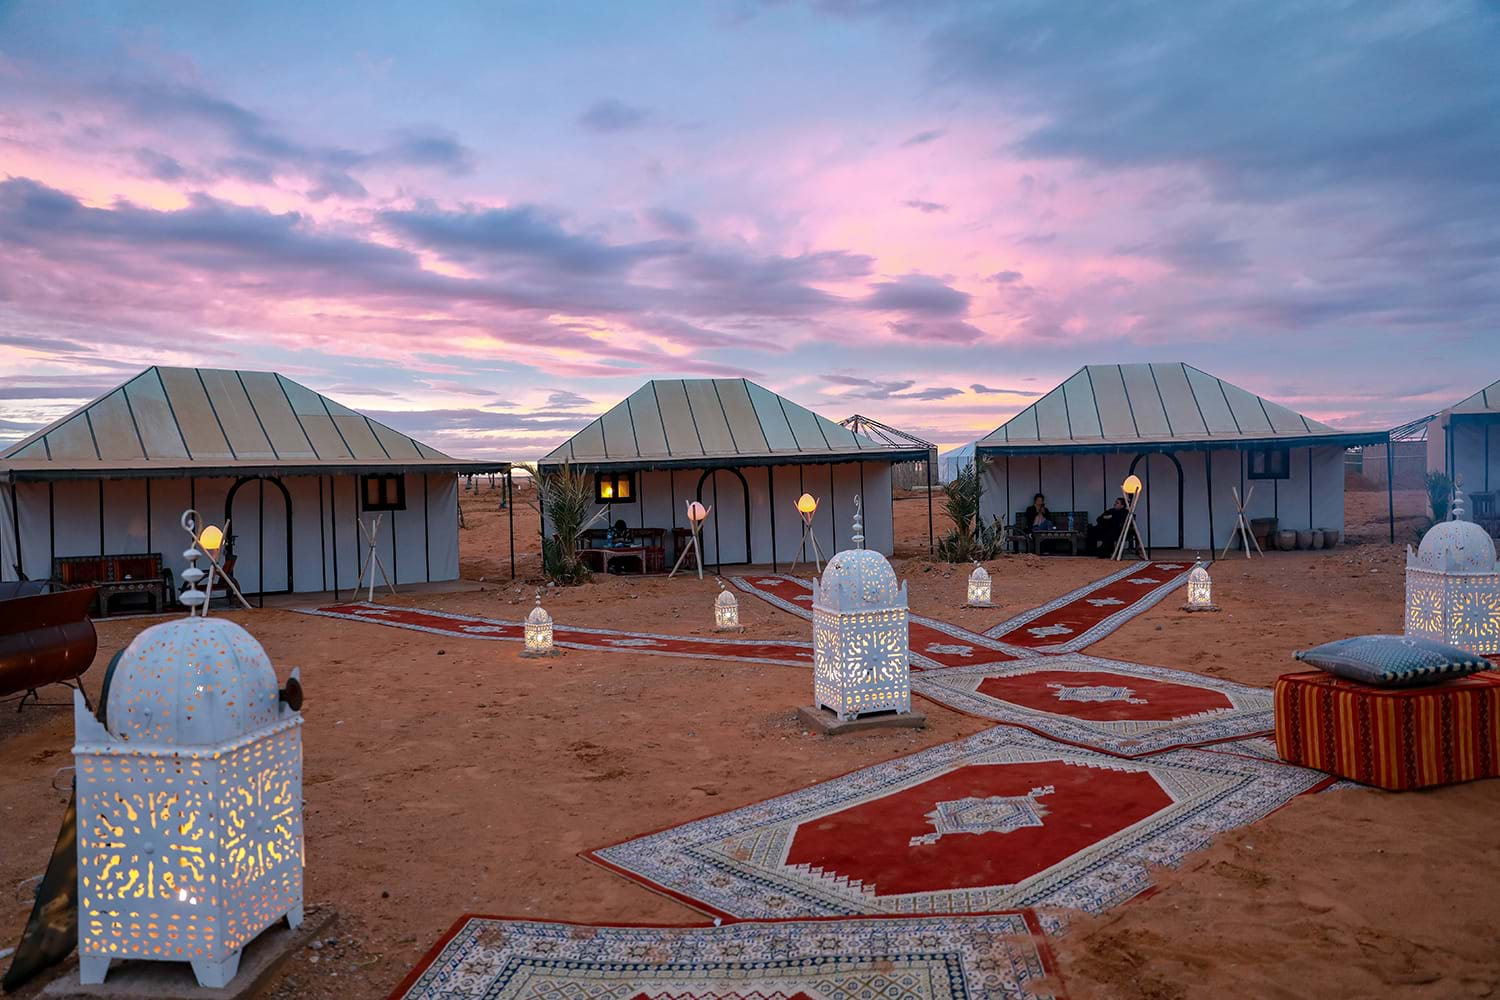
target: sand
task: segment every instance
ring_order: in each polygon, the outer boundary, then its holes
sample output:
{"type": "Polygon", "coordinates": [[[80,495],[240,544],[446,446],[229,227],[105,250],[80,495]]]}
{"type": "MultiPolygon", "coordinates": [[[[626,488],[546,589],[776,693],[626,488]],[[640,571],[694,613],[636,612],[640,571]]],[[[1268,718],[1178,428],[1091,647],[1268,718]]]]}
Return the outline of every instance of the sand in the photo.
{"type": "MultiPolygon", "coordinates": [[[[808,700],[810,677],[801,668],[575,651],[544,661],[520,659],[515,646],[395,630],[268,610],[234,616],[262,641],[282,674],[300,665],[305,683],[307,898],[340,912],[328,945],[299,954],[270,992],[276,998],[382,997],[462,912],[571,920],[701,922],[697,913],[577,858],[577,852],[802,787],[818,780],[978,731],[985,724],[924,702],[930,727],[824,740],[801,732],[791,710],[808,700]]],[[[1071,997],[1488,997],[1500,983],[1500,895],[1492,891],[1500,863],[1500,781],[1401,795],[1359,790],[1306,797],[1161,875],[1162,891],[1077,925],[1055,945],[1071,997]]],[[[1264,685],[1293,666],[1291,651],[1340,635],[1400,629],[1401,550],[1385,543],[1385,494],[1350,494],[1351,536],[1371,542],[1325,553],[1277,553],[1264,560],[1219,563],[1214,576],[1221,615],[1190,616],[1166,601],[1089,651],[1264,685]]],[[[0,817],[8,832],[0,856],[0,886],[7,890],[44,869],[66,798],[72,719],[64,708],[31,708],[21,714],[0,705],[0,817]]],[[[926,500],[898,501],[898,571],[910,580],[914,610],[981,628],[1104,574],[1107,564],[1091,559],[1008,557],[991,564],[999,610],[960,610],[966,569],[926,562],[926,500]]],[[[598,578],[586,587],[548,593],[547,605],[561,622],[708,635],[713,580],[598,578]]],[[[508,581],[505,516],[484,493],[464,498],[463,573],[483,591],[396,598],[396,602],[519,620],[531,604],[536,581],[508,581]]],[[[807,624],[748,597],[740,603],[749,635],[807,638],[807,624]]],[[[99,656],[86,684],[96,692],[104,662],[150,620],[101,622],[99,656]]],[[[535,514],[522,505],[515,524],[523,576],[537,574],[535,514]]],[[[28,911],[18,904],[0,908],[0,945],[15,943],[28,911]]],[[[1397,498],[1409,521],[1421,500],[1404,493],[1397,498]]],[[[67,690],[53,686],[44,699],[66,704],[67,690]]]]}

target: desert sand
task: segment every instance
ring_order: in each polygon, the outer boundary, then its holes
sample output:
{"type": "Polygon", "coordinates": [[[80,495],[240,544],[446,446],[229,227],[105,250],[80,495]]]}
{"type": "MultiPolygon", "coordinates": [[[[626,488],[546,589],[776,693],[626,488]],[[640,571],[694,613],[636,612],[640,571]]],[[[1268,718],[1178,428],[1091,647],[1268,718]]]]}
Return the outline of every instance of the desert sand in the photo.
{"type": "MultiPolygon", "coordinates": [[[[264,643],[281,676],[300,665],[305,683],[307,900],[339,915],[320,948],[301,951],[269,990],[274,998],[384,997],[454,919],[467,912],[586,921],[703,922],[700,914],[580,859],[577,852],[798,788],[856,768],[979,731],[986,724],[926,702],[926,731],[886,731],[827,740],[802,732],[791,711],[809,700],[811,678],[803,668],[574,651],[543,661],[520,659],[518,644],[473,641],[267,610],[231,615],[264,643]]],[[[1097,918],[1081,919],[1054,945],[1069,997],[1488,997],[1500,989],[1500,895],[1493,890],[1500,867],[1500,781],[1414,793],[1353,790],[1306,796],[1160,876],[1160,890],[1097,918]]],[[[1295,666],[1292,651],[1344,635],[1401,629],[1402,547],[1386,542],[1385,494],[1350,493],[1349,544],[1337,550],[1223,561],[1214,568],[1220,615],[1188,615],[1169,599],[1088,651],[1265,685],[1295,666]]],[[[0,708],[0,888],[43,872],[67,798],[72,726],[66,707],[0,708]]],[[[899,499],[897,572],[910,580],[913,610],[980,629],[1107,573],[1109,564],[1086,558],[1005,557],[990,564],[999,610],[959,610],[967,569],[927,561],[925,500],[899,499]]],[[[532,603],[539,573],[535,514],[522,504],[515,513],[521,580],[508,579],[505,516],[483,492],[465,496],[462,573],[477,586],[465,592],[397,597],[390,602],[519,620],[532,603]]],[[[597,578],[585,587],[549,592],[546,604],[560,623],[708,634],[714,581],[597,578]]],[[[808,638],[807,623],[747,597],[740,603],[748,635],[808,638]]],[[[105,662],[152,619],[100,622],[98,657],[85,685],[96,694],[105,662]]],[[[25,921],[27,888],[0,911],[0,947],[14,944],[25,921]]],[[[1409,540],[1421,496],[1400,493],[1398,542],[1409,540]]],[[[65,707],[69,691],[45,688],[43,700],[65,707]]]]}

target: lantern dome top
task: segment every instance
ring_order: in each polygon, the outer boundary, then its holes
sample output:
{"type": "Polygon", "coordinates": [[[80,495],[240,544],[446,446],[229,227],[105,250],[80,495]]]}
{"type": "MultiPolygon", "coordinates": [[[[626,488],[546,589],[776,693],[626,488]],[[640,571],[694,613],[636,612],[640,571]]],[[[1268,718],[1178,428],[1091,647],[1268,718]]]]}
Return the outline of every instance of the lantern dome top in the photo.
{"type": "Polygon", "coordinates": [[[971,582],[981,582],[990,580],[990,575],[982,564],[977,563],[969,578],[971,582]]]}
{"type": "Polygon", "coordinates": [[[1409,559],[1409,564],[1422,568],[1446,572],[1469,573],[1490,573],[1495,571],[1497,558],[1494,542],[1482,527],[1471,521],[1455,519],[1441,522],[1431,528],[1422,539],[1415,559],[1409,559]]]}
{"type": "Polygon", "coordinates": [[[140,633],[123,651],[113,669],[107,692],[107,715],[109,732],[119,740],[172,745],[208,745],[230,742],[276,721],[279,713],[278,683],[271,661],[260,644],[243,627],[223,618],[186,617],[153,626],[140,633]]]}
{"type": "Polygon", "coordinates": [[[715,600],[716,607],[726,607],[737,606],[737,600],[734,594],[727,589],[723,589],[721,584],[721,590],[715,600]]]}
{"type": "Polygon", "coordinates": [[[542,606],[540,593],[538,593],[536,599],[536,604],[525,620],[528,624],[537,625],[548,625],[552,624],[552,619],[550,615],[542,606]]]}
{"type": "Polygon", "coordinates": [[[1210,577],[1206,568],[1200,560],[1196,562],[1189,574],[1188,579],[1189,583],[1202,582],[1210,582],[1210,577]]]}
{"type": "Polygon", "coordinates": [[[830,559],[823,571],[815,603],[840,611],[875,610],[905,605],[904,588],[899,585],[894,571],[885,557],[875,550],[853,549],[839,552],[830,559]]]}

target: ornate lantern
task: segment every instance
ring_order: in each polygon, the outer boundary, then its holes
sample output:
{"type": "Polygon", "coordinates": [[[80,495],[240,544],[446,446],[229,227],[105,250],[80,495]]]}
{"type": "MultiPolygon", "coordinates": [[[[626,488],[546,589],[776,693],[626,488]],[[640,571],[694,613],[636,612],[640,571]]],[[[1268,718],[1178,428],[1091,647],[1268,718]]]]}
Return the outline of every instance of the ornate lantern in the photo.
{"type": "Polygon", "coordinates": [[[1500,653],[1500,565],[1497,561],[1495,544],[1483,527],[1464,519],[1463,493],[1456,493],[1450,520],[1435,525],[1425,534],[1416,553],[1407,552],[1405,635],[1435,639],[1483,656],[1500,653]]]}
{"type": "Polygon", "coordinates": [[[738,599],[733,593],[725,588],[722,580],[719,580],[720,591],[714,603],[715,631],[740,631],[738,599]]]}
{"type": "Polygon", "coordinates": [[[525,620],[524,627],[524,648],[521,655],[527,657],[537,657],[551,655],[556,652],[553,639],[553,619],[542,606],[540,590],[536,595],[536,604],[525,620]]]}
{"type": "Polygon", "coordinates": [[[966,607],[994,607],[991,601],[992,582],[990,576],[981,564],[976,561],[974,570],[968,578],[966,607]]]}
{"type": "Polygon", "coordinates": [[[1187,585],[1187,603],[1184,610],[1196,612],[1201,611],[1215,611],[1219,609],[1212,603],[1212,585],[1210,576],[1200,558],[1195,563],[1188,576],[1187,585]]]}
{"type": "Polygon", "coordinates": [[[859,497],[855,497],[854,538],[856,548],[836,553],[813,586],[814,660],[815,705],[832,710],[841,722],[878,712],[910,713],[908,610],[906,584],[899,584],[890,563],[878,552],[864,549],[859,497]]]}
{"type": "MultiPolygon", "coordinates": [[[[101,723],[78,693],[75,698],[78,889],[78,944],[82,984],[102,984],[113,959],[189,961],[201,987],[220,988],[234,978],[243,946],[283,917],[295,929],[303,919],[302,749],[299,712],[280,695],[273,666],[257,640],[232,621],[194,616],[157,625],[142,631],[124,650],[106,682],[101,723]]],[[[287,691],[301,690],[295,670],[287,691]]]]}

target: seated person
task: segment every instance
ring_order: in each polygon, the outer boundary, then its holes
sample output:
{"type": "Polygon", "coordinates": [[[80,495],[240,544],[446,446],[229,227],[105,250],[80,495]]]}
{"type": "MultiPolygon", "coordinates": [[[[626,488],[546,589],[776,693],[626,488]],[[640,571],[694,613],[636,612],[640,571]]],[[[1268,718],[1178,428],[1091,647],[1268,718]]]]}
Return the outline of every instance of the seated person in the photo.
{"type": "Polygon", "coordinates": [[[630,546],[629,528],[623,519],[618,519],[609,530],[609,545],[613,548],[622,548],[630,546]]]}
{"type": "Polygon", "coordinates": [[[1086,538],[1086,551],[1094,554],[1101,558],[1107,558],[1111,556],[1123,528],[1127,512],[1127,505],[1124,497],[1117,497],[1112,508],[1101,514],[1094,525],[1090,525],[1086,538]]]}
{"type": "Polygon", "coordinates": [[[1043,494],[1038,493],[1034,496],[1032,504],[1025,510],[1025,526],[1028,531],[1039,531],[1052,530],[1054,526],[1049,512],[1046,506],[1046,500],[1043,494]]]}

